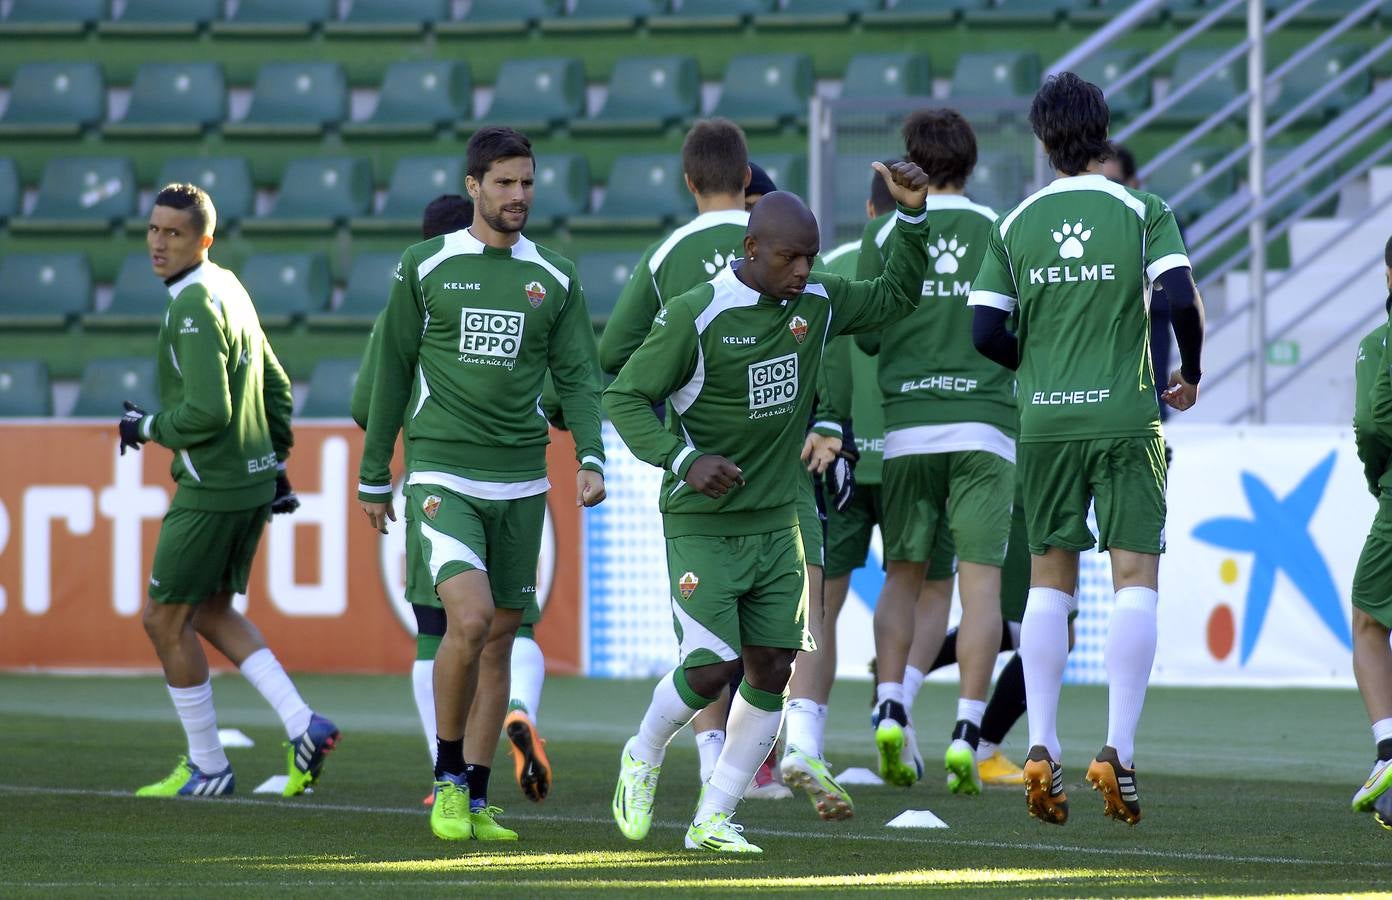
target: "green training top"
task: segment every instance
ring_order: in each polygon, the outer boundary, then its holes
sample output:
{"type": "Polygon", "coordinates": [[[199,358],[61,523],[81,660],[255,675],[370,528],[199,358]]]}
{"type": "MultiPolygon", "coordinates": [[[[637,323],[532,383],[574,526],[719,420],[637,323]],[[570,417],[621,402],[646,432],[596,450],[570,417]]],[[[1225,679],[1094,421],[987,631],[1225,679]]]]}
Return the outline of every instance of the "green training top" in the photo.
{"type": "Polygon", "coordinates": [[[603,472],[596,346],[581,287],[571,262],[522,236],[512,248],[487,247],[464,229],[410,246],[403,254],[379,329],[381,345],[371,389],[359,490],[360,499],[379,501],[390,494],[390,466],[396,438],[404,423],[411,472],[444,473],[460,491],[499,500],[532,495],[545,489],[548,423],[539,405],[545,373],[550,370],[576,444],[576,457],[583,467],[603,472]]]}
{"type": "Polygon", "coordinates": [[[617,373],[648,333],[655,315],[671,299],[716,276],[730,260],[742,255],[743,240],[747,230],[748,213],[742,210],[720,210],[703,213],[662,240],[649,246],[634,269],[606,325],[599,345],[600,363],[605,372],[617,373]]]}
{"type": "MultiPolygon", "coordinates": [[[[878,485],[881,481],[884,441],[884,414],[877,379],[877,360],[858,347],[853,337],[845,335],[833,339],[828,343],[820,381],[818,410],[815,417],[819,425],[838,423],[850,416],[860,459],[855,468],[856,483],[864,485],[878,485]]],[[[860,240],[842,244],[822,256],[824,270],[850,280],[855,278],[860,250],[860,240]]]]}
{"type": "Polygon", "coordinates": [[[1353,423],[1357,453],[1364,466],[1365,475],[1370,491],[1377,497],[1384,488],[1392,487],[1392,472],[1388,469],[1392,458],[1392,445],[1386,433],[1378,429],[1373,418],[1374,391],[1378,381],[1379,367],[1384,357],[1389,326],[1385,321],[1374,329],[1360,341],[1355,362],[1355,408],[1353,423]]]}
{"type": "Polygon", "coordinates": [[[141,420],[141,435],[175,451],[170,471],[177,486],[172,506],[217,511],[251,509],[274,499],[277,464],[287,458],[293,442],[291,384],[262,330],[253,303],[234,273],[206,260],[168,287],[171,297],[158,338],[158,385],[162,410],[141,420]]]}
{"type": "Polygon", "coordinates": [[[900,211],[901,223],[884,276],[872,282],[853,281],[814,270],[804,291],[789,302],[762,296],[737,279],[738,261],[712,280],[670,301],[656,316],[650,333],[604,394],[605,406],[616,429],[637,457],[666,470],[659,504],[666,536],[760,534],[797,524],[797,492],[807,476],[799,458],[826,341],[840,334],[881,328],[906,315],[917,305],[925,259],[926,215],[922,210],[900,211]],[[683,481],[694,462],[705,453],[724,456],[741,468],[745,482],[717,500],[705,497],[683,481]],[[666,429],[651,413],[652,404],[667,401],[668,421],[666,429]]]}
{"type": "Polygon", "coordinates": [[[362,429],[366,429],[375,371],[380,350],[382,323],[385,313],[385,308],[375,319],[368,337],[350,399],[350,414],[355,423],[362,429]]]}
{"type": "Polygon", "coordinates": [[[1098,173],[1059,178],[1009,211],[992,228],[988,250],[973,283],[969,303],[1013,311],[1018,305],[1020,442],[1030,442],[1161,435],[1161,429],[1149,349],[1149,304],[1151,285],[1165,270],[1191,266],[1174,215],[1160,197],[1116,185],[1098,173]]]}

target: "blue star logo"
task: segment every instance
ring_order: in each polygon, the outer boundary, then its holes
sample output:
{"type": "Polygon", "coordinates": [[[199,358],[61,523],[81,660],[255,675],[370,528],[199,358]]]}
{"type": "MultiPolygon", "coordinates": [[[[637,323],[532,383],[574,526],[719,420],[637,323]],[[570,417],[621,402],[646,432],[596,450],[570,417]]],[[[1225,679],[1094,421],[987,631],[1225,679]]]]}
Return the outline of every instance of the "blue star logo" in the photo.
{"type": "Polygon", "coordinates": [[[1253,554],[1252,567],[1241,634],[1240,662],[1245,665],[1255,647],[1269,609],[1277,572],[1284,572],[1336,638],[1352,650],[1351,632],[1339,594],[1326,562],[1309,532],[1310,523],[1328,484],[1338,452],[1332,452],[1316,465],[1284,499],[1278,499],[1269,487],[1250,471],[1242,471],[1241,483],[1252,513],[1252,518],[1218,517],[1197,524],[1192,534],[1200,540],[1228,550],[1253,554]]]}

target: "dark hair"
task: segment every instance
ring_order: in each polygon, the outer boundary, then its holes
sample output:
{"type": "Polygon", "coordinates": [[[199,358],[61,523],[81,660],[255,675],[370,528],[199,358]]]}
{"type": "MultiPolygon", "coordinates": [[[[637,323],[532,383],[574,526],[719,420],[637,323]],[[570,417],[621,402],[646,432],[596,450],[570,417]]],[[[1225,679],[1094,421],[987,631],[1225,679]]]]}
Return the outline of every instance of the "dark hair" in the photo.
{"type": "Polygon", "coordinates": [[[473,219],[473,202],[466,197],[456,194],[446,194],[435,198],[425,208],[422,220],[422,235],[425,240],[441,235],[454,232],[469,226],[473,219]]]}
{"type": "Polygon", "coordinates": [[[497,126],[486,126],[473,134],[469,140],[466,151],[466,166],[467,174],[480,181],[496,160],[519,157],[535,158],[530,141],[526,136],[512,128],[497,126]]]}
{"type": "Polygon", "coordinates": [[[750,183],[743,189],[746,195],[762,196],[766,194],[776,192],[778,188],[766,171],[756,163],[751,161],[749,165],[751,176],[750,183]]]}
{"type": "Polygon", "coordinates": [[[1064,72],[1048,78],[1035,96],[1030,109],[1029,119],[1033,132],[1042,142],[1052,166],[1067,176],[1082,173],[1092,161],[1108,159],[1112,150],[1107,139],[1110,115],[1102,89],[1071,72],[1064,72]]]}
{"type": "Polygon", "coordinates": [[[1136,177],[1137,169],[1135,158],[1131,151],[1124,145],[1119,142],[1109,141],[1110,155],[1118,161],[1123,182],[1130,182],[1136,177]]]}
{"type": "Polygon", "coordinates": [[[1385,247],[1384,256],[1385,265],[1389,268],[1392,268],[1392,237],[1390,237],[1385,247]]]}
{"type": "Polygon", "coordinates": [[[682,146],[682,165],[696,192],[704,195],[725,194],[742,194],[745,189],[745,179],[749,164],[747,146],[744,134],[738,125],[725,118],[712,118],[697,121],[688,132],[682,146]]]}
{"type": "Polygon", "coordinates": [[[905,120],[902,131],[908,158],[922,169],[935,188],[964,187],[977,162],[977,144],[973,130],[964,117],[954,109],[940,108],[917,110],[905,120]]]}
{"type": "MultiPolygon", "coordinates": [[[[883,178],[878,171],[874,171],[871,176],[870,193],[870,203],[877,216],[894,211],[897,204],[883,178]]],[[[882,162],[887,166],[900,160],[887,159],[882,162]]]]}
{"type": "Polygon", "coordinates": [[[158,192],[154,202],[156,206],[164,206],[189,212],[194,229],[203,235],[212,235],[216,226],[216,211],[212,200],[208,193],[199,186],[188,183],[168,184],[158,192]]]}

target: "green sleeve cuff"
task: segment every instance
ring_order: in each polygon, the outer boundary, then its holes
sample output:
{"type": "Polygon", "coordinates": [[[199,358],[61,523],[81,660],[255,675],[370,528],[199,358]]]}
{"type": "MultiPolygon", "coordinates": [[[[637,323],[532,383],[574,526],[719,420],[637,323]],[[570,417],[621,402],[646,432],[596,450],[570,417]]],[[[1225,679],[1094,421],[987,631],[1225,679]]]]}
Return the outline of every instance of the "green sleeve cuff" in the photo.
{"type": "Polygon", "coordinates": [[[392,488],[390,483],[383,485],[372,485],[365,483],[360,483],[358,489],[358,499],[363,502],[380,503],[390,503],[392,499],[392,488]]]}
{"type": "Polygon", "coordinates": [[[842,426],[839,422],[831,421],[816,421],[812,427],[811,431],[816,434],[826,437],[843,438],[844,434],[842,426]]]}
{"type": "Polygon", "coordinates": [[[679,479],[684,479],[690,467],[703,455],[690,446],[683,446],[674,456],[666,466],[679,479]]]}
{"type": "Polygon", "coordinates": [[[597,455],[593,454],[584,454],[579,461],[581,470],[587,470],[596,472],[602,475],[605,473],[604,464],[604,459],[597,455]]]}

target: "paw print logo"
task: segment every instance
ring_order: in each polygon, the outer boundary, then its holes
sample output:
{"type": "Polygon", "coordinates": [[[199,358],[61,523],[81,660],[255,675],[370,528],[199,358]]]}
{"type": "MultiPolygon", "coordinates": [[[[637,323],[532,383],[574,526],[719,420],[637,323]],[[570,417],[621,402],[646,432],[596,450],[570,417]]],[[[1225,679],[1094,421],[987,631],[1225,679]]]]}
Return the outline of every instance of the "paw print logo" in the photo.
{"type": "Polygon", "coordinates": [[[1084,254],[1084,243],[1091,239],[1092,233],[1091,228],[1085,229],[1082,223],[1078,222],[1071,225],[1065,221],[1060,230],[1052,231],[1052,237],[1056,244],[1060,244],[1059,255],[1063,260],[1081,258],[1084,254]]]}
{"type": "Polygon", "coordinates": [[[714,276],[724,269],[736,256],[735,251],[730,251],[723,253],[716,251],[711,259],[702,261],[703,268],[709,276],[714,276]]]}
{"type": "Polygon", "coordinates": [[[937,241],[928,243],[927,251],[934,264],[934,270],[937,274],[948,275],[956,273],[959,268],[959,260],[963,258],[968,248],[967,244],[959,242],[955,234],[950,241],[940,236],[937,241]]]}

